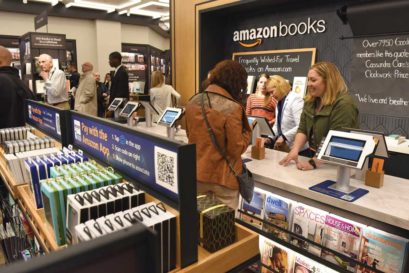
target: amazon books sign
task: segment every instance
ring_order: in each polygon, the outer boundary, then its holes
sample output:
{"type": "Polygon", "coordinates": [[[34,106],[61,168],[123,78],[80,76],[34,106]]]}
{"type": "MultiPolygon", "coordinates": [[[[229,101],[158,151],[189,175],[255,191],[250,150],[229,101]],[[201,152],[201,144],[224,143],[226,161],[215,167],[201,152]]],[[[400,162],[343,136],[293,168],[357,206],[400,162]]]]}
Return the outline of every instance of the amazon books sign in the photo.
{"type": "Polygon", "coordinates": [[[296,23],[285,24],[280,21],[278,24],[270,26],[259,27],[247,29],[237,30],[233,31],[233,41],[238,43],[244,47],[254,47],[262,43],[263,39],[267,39],[281,37],[300,35],[322,33],[326,31],[326,22],[322,19],[318,20],[314,20],[308,17],[306,21],[303,21],[296,23]]]}

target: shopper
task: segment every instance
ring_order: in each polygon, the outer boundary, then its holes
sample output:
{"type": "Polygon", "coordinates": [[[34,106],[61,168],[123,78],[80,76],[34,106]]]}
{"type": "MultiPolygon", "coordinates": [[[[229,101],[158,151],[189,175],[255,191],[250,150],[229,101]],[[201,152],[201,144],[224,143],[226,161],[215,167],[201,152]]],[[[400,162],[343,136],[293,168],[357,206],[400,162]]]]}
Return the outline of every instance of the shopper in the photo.
{"type": "MultiPolygon", "coordinates": [[[[152,86],[149,92],[151,101],[155,108],[159,111],[160,116],[167,107],[172,107],[173,105],[172,101],[172,97],[174,97],[176,101],[176,105],[177,105],[181,96],[172,86],[164,83],[164,77],[161,72],[161,71],[157,70],[152,73],[151,82],[152,80],[151,86],[152,86]]],[[[153,120],[156,121],[159,117],[155,115],[153,120]]]]}
{"type": "Polygon", "coordinates": [[[66,82],[65,73],[61,70],[53,66],[53,60],[51,56],[47,54],[41,54],[39,57],[39,64],[41,71],[39,75],[45,82],[44,88],[46,95],[46,102],[51,105],[65,110],[69,110],[70,106],[68,100],[68,95],[66,89],[66,82]]]}
{"type": "Polygon", "coordinates": [[[109,72],[107,73],[106,73],[104,81],[104,85],[106,86],[108,92],[108,96],[110,94],[111,82],[111,73],[109,72]]]}
{"type": "Polygon", "coordinates": [[[106,103],[108,96],[108,89],[104,83],[100,82],[100,73],[95,71],[94,76],[96,82],[97,90],[97,100],[98,108],[97,113],[98,111],[98,117],[104,117],[105,113],[106,106],[107,102],[106,103]]]}
{"type": "Polygon", "coordinates": [[[97,116],[97,86],[92,71],[94,66],[89,62],[85,62],[82,66],[82,73],[80,79],[79,85],[76,91],[75,96],[75,110],[81,113],[90,115],[97,116]]]}
{"type": "Polygon", "coordinates": [[[319,62],[311,67],[308,73],[308,90],[302,114],[300,124],[295,139],[294,144],[290,152],[284,159],[280,161],[281,165],[287,166],[291,161],[295,161],[299,170],[312,170],[322,165],[315,157],[315,152],[320,144],[327,134],[329,130],[339,130],[345,127],[354,128],[358,128],[358,109],[352,97],[348,94],[348,90],[344,80],[338,69],[333,63],[327,62],[319,62]],[[302,161],[298,160],[298,154],[307,141],[310,148],[303,155],[313,157],[308,161],[302,161]]]}
{"type": "Polygon", "coordinates": [[[269,78],[266,86],[267,92],[272,94],[272,95],[277,101],[277,105],[275,112],[276,121],[273,127],[273,130],[275,134],[275,140],[274,149],[286,152],[289,152],[291,147],[293,146],[294,141],[300,121],[300,117],[304,103],[303,98],[297,95],[296,93],[291,91],[291,87],[288,81],[284,78],[278,75],[274,75],[269,78]]]}
{"type": "Polygon", "coordinates": [[[77,64],[70,64],[68,67],[68,71],[70,74],[69,80],[70,82],[70,90],[74,93],[76,92],[74,91],[78,88],[80,77],[80,75],[77,70],[76,65],[77,64]]]}
{"type": "Polygon", "coordinates": [[[20,79],[18,70],[11,66],[12,56],[11,52],[6,48],[0,45],[0,129],[12,127],[23,126],[25,123],[25,99],[33,99],[34,97],[33,93],[28,88],[20,79]]]}
{"type": "Polygon", "coordinates": [[[125,67],[121,64],[122,60],[122,55],[118,52],[112,52],[109,56],[109,63],[111,67],[115,68],[112,79],[111,84],[109,101],[109,105],[115,98],[125,98],[129,100],[129,80],[128,73],[125,67]]]}
{"type": "Polygon", "coordinates": [[[227,162],[212,141],[202,111],[202,98],[204,102],[205,115],[215,135],[215,138],[220,147],[225,153],[229,161],[236,173],[242,173],[242,167],[241,154],[245,152],[248,146],[251,135],[251,130],[245,116],[244,110],[239,102],[241,94],[241,90],[245,90],[247,85],[247,74],[245,70],[238,62],[230,60],[225,60],[218,63],[211,72],[210,76],[207,80],[208,85],[204,91],[192,97],[186,107],[186,129],[189,143],[196,144],[197,181],[197,192],[201,193],[210,191],[215,193],[220,200],[233,208],[237,208],[238,204],[239,190],[238,180],[230,169],[227,162]]]}
{"type": "Polygon", "coordinates": [[[255,93],[250,95],[247,100],[246,107],[246,115],[251,115],[265,117],[268,121],[270,125],[273,125],[275,121],[275,110],[277,102],[273,97],[266,89],[266,84],[269,77],[267,74],[261,74],[258,79],[255,93]]]}

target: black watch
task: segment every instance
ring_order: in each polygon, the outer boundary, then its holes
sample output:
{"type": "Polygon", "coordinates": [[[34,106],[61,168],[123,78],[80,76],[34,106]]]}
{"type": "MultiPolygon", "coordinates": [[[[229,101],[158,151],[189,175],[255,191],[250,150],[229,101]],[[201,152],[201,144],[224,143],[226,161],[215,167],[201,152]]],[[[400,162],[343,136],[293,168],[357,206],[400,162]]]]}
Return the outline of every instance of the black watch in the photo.
{"type": "Polygon", "coordinates": [[[312,158],[308,161],[309,163],[313,168],[314,169],[318,168],[317,167],[317,166],[314,160],[312,158]]]}

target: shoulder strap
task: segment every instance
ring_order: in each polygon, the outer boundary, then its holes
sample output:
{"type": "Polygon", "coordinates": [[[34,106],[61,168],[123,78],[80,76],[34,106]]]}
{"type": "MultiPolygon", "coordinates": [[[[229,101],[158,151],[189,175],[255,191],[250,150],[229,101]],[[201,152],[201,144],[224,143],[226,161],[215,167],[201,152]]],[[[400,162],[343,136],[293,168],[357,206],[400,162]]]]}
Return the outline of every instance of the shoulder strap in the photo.
{"type": "Polygon", "coordinates": [[[204,103],[204,96],[206,92],[202,92],[201,97],[201,103],[202,115],[205,121],[210,138],[213,144],[225,160],[227,163],[230,169],[233,173],[236,177],[238,175],[227,158],[225,151],[222,150],[217,140],[213,130],[210,125],[205,112],[204,103]]]}

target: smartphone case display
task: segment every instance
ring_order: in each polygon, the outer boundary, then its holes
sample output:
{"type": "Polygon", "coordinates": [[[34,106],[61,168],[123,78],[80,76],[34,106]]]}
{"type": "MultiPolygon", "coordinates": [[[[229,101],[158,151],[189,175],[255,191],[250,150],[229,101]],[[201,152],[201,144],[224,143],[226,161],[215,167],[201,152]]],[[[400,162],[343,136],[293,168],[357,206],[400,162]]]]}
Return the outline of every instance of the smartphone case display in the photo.
{"type": "Polygon", "coordinates": [[[66,36],[63,34],[57,34],[33,32],[28,32],[20,37],[20,52],[22,79],[35,94],[43,94],[44,92],[43,88],[44,84],[44,80],[38,75],[41,71],[37,62],[38,58],[41,54],[48,54],[54,59],[54,65],[58,64],[60,69],[66,67],[67,63],[66,42],[66,36]]]}
{"type": "MultiPolygon", "coordinates": [[[[297,268],[304,267],[307,272],[336,272],[329,269],[332,263],[346,272],[371,272],[370,267],[389,273],[403,273],[407,265],[407,259],[409,247],[409,239],[386,232],[339,216],[320,209],[273,194],[257,187],[253,199],[262,194],[275,198],[265,202],[259,209],[266,212],[274,199],[275,206],[280,207],[279,214],[286,214],[287,210],[278,200],[286,200],[291,208],[288,212],[287,218],[291,220],[285,225],[279,222],[269,221],[270,214],[265,214],[262,231],[268,238],[261,236],[259,241],[262,267],[262,272],[296,272],[297,268]],[[304,256],[308,254],[318,257],[317,261],[313,261],[304,256]],[[328,261],[326,268],[322,263],[321,259],[328,261]],[[278,227],[282,228],[279,233],[275,232],[278,227]]],[[[245,218],[243,219],[250,225],[254,224],[245,218]]],[[[244,211],[243,206],[239,211],[244,211]]]]}

